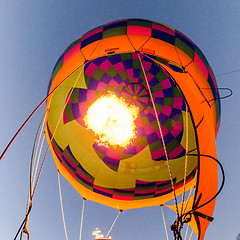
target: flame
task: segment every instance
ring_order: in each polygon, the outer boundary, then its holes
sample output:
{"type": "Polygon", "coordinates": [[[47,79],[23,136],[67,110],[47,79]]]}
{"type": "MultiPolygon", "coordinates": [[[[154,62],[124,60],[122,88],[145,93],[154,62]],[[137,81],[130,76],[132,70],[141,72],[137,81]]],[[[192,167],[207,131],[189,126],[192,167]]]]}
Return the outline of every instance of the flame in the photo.
{"type": "Polygon", "coordinates": [[[93,236],[94,234],[95,238],[95,239],[99,239],[104,237],[105,236],[101,234],[101,229],[100,231],[97,227],[92,233],[93,236]]]}
{"type": "Polygon", "coordinates": [[[88,129],[92,130],[96,135],[98,139],[97,141],[101,145],[118,147],[116,146],[125,147],[136,137],[136,128],[135,121],[139,113],[139,109],[134,105],[130,105],[122,98],[117,97],[114,93],[108,92],[107,94],[97,99],[89,108],[85,117],[84,116],[84,121],[88,129]]]}
{"type": "Polygon", "coordinates": [[[96,228],[95,229],[92,233],[93,236],[95,236],[95,240],[100,239],[112,239],[111,237],[105,238],[104,237],[104,235],[102,234],[100,229],[96,228]]]}

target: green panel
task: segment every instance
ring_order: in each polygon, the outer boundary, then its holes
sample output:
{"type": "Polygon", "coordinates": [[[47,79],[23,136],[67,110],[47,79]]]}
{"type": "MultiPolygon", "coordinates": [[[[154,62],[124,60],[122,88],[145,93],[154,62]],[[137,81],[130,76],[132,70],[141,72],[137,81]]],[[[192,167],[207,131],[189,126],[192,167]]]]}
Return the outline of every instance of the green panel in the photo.
{"type": "Polygon", "coordinates": [[[94,72],[92,78],[95,78],[96,80],[100,80],[105,73],[102,69],[98,68],[97,71],[94,72]]]}
{"type": "Polygon", "coordinates": [[[175,39],[175,46],[180,49],[184,52],[192,59],[194,59],[194,56],[195,52],[188,46],[183,42],[180,40],[176,38],[175,39]]]}
{"type": "Polygon", "coordinates": [[[118,73],[114,67],[115,66],[111,66],[107,71],[106,73],[112,78],[118,74],[118,73]]]}
{"type": "Polygon", "coordinates": [[[138,26],[152,28],[152,22],[142,21],[128,21],[127,24],[129,26],[138,26]]]}
{"type": "Polygon", "coordinates": [[[106,30],[103,32],[103,36],[102,38],[104,39],[116,36],[125,35],[127,34],[127,27],[125,26],[120,26],[122,27],[117,27],[106,30]]]}

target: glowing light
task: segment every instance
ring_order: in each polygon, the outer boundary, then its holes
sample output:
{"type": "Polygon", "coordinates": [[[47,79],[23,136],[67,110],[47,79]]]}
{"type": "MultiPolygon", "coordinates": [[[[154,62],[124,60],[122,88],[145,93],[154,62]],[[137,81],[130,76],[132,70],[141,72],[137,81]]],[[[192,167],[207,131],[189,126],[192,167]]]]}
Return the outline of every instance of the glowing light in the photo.
{"type": "Polygon", "coordinates": [[[112,239],[111,237],[105,238],[104,237],[104,235],[102,234],[100,229],[96,228],[92,233],[93,236],[95,236],[95,240],[100,239],[112,239]]]}
{"type": "Polygon", "coordinates": [[[134,105],[130,105],[124,101],[124,99],[117,97],[114,93],[110,92],[108,94],[103,96],[98,99],[90,106],[84,119],[84,121],[88,129],[92,130],[96,135],[98,139],[98,143],[105,146],[115,146],[126,147],[136,136],[136,128],[135,121],[139,113],[139,109],[134,105]]]}
{"type": "Polygon", "coordinates": [[[95,239],[99,239],[104,237],[103,233],[102,235],[101,233],[101,229],[100,231],[97,227],[92,233],[93,236],[94,234],[95,238],[95,239]]]}

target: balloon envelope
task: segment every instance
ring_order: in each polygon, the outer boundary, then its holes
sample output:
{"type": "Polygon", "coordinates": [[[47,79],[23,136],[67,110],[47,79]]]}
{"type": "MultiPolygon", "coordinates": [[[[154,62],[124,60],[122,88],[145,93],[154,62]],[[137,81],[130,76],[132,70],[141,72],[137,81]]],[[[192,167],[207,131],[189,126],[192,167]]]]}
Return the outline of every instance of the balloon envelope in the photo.
{"type": "MultiPolygon", "coordinates": [[[[200,205],[210,199],[217,191],[217,164],[202,155],[209,155],[216,158],[215,140],[220,118],[220,106],[219,95],[215,79],[209,64],[197,46],[188,38],[177,30],[160,23],[139,19],[129,19],[114,22],[95,28],[78,39],[67,48],[57,62],[51,77],[48,91],[50,95],[47,102],[46,135],[55,161],[58,169],[72,185],[83,197],[120,210],[158,205],[163,204],[174,198],[173,185],[177,196],[183,193],[183,185],[186,190],[197,187],[190,207],[200,205]],[[135,106],[138,112],[133,125],[133,136],[126,145],[112,144],[105,132],[98,133],[92,128],[88,126],[87,117],[88,111],[100,98],[113,95],[128,107],[135,106]],[[185,171],[185,161],[187,161],[187,167],[185,171]]],[[[209,222],[205,219],[197,216],[193,221],[197,222],[195,230],[202,238],[209,222]]],[[[110,123],[117,125],[116,108],[112,105],[113,110],[103,124],[106,128],[110,128],[110,123]]],[[[98,111],[94,118],[97,125],[100,125],[102,117],[106,117],[110,110],[103,108],[97,107],[98,111]]],[[[214,201],[198,210],[211,217],[215,205],[214,201]]],[[[125,131],[127,127],[116,127],[121,132],[125,131]]],[[[113,135],[114,129],[109,134],[113,135]]]]}

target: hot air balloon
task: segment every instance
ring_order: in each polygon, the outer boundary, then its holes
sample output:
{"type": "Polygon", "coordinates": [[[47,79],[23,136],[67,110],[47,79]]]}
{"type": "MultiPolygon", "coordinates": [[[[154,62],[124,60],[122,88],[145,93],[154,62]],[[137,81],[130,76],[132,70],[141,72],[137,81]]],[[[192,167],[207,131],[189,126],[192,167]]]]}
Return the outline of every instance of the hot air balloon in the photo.
{"type": "Polygon", "coordinates": [[[220,101],[218,89],[212,69],[201,51],[190,39],[180,32],[164,24],[142,19],[125,19],[102,25],[88,32],[71,44],[58,59],[49,82],[46,110],[45,133],[58,170],[84,198],[120,210],[162,205],[174,198],[175,206],[168,206],[177,212],[177,218],[172,227],[176,239],[180,239],[180,230],[183,223],[188,222],[199,238],[203,238],[213,214],[218,187],[218,166],[215,142],[220,120],[220,101]],[[183,203],[177,202],[178,198],[191,189],[195,189],[187,202],[183,196],[183,203]]]}

